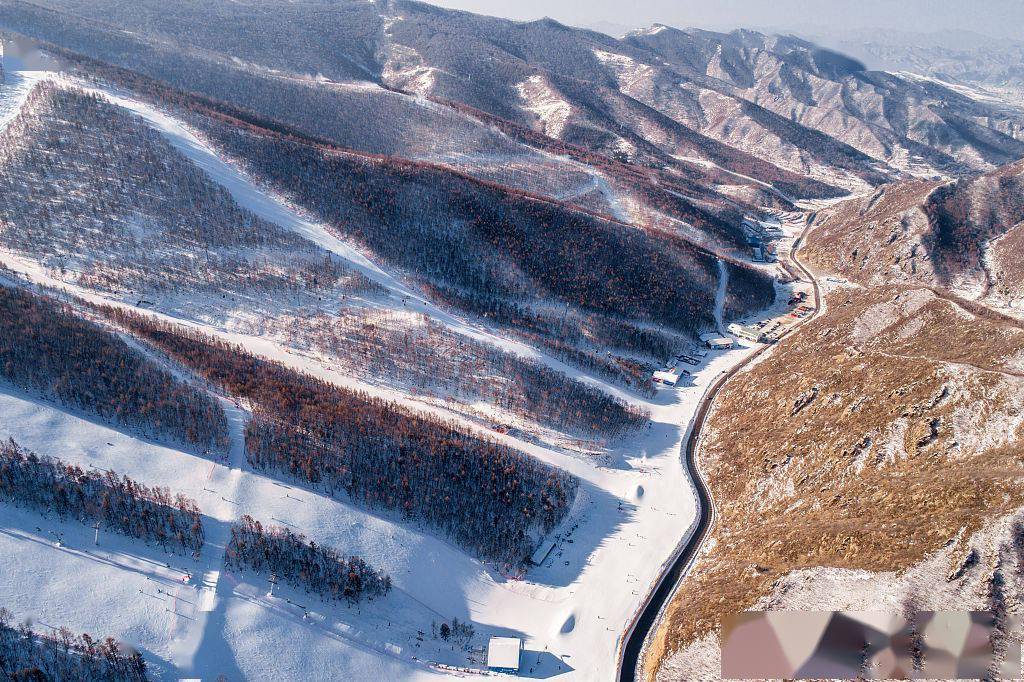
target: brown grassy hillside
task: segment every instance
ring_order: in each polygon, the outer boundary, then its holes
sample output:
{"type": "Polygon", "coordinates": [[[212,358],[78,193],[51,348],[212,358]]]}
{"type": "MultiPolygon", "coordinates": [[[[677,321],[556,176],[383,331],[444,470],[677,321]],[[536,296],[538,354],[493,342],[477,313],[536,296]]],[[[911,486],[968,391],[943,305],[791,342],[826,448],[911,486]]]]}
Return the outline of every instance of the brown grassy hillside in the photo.
{"type": "Polygon", "coordinates": [[[885,286],[873,289],[842,288],[827,296],[828,313],[804,327],[759,363],[730,382],[720,396],[700,455],[719,514],[708,548],[680,588],[651,647],[646,668],[651,679],[660,661],[717,627],[723,615],[744,610],[769,593],[779,579],[797,569],[821,566],[887,571],[905,569],[962,533],[969,535],[986,520],[1024,505],[1024,451],[1020,440],[1024,411],[1024,331],[1012,320],[925,288],[885,286]]]}

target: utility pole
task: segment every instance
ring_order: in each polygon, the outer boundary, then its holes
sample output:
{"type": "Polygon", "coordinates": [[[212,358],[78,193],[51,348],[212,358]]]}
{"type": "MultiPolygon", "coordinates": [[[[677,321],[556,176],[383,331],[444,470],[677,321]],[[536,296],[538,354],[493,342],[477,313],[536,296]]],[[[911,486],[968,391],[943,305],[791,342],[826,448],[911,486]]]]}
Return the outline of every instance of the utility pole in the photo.
{"type": "Polygon", "coordinates": [[[271,598],[273,595],[273,590],[278,580],[276,574],[272,572],[269,577],[270,589],[267,595],[268,598],[271,598]]]}
{"type": "Polygon", "coordinates": [[[62,540],[62,536],[60,533],[50,530],[52,531],[46,531],[50,534],[55,538],[55,543],[57,547],[63,547],[62,540]]]}

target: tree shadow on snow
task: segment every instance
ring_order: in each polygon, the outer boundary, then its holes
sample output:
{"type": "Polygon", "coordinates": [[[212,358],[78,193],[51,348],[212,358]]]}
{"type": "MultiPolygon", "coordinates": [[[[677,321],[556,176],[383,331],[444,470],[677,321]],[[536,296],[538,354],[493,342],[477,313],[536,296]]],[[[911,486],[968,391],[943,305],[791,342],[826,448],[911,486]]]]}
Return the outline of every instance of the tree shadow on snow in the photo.
{"type": "MultiPolygon", "coordinates": [[[[156,544],[148,544],[142,539],[120,534],[101,527],[98,546],[95,541],[95,529],[69,516],[61,518],[51,513],[44,513],[33,508],[19,507],[0,499],[0,510],[4,511],[0,529],[0,534],[18,542],[32,543],[52,550],[66,556],[88,561],[145,577],[160,586],[177,587],[181,585],[181,575],[194,573],[197,562],[190,555],[166,551],[156,544]]],[[[205,528],[220,522],[204,515],[203,522],[205,528]]],[[[203,553],[222,551],[207,544],[203,548],[203,553]]]]}
{"type": "Polygon", "coordinates": [[[524,650],[521,654],[518,677],[530,679],[547,679],[570,673],[574,670],[567,661],[547,651],[524,650]]]}
{"type": "MultiPolygon", "coordinates": [[[[0,536],[51,550],[57,554],[48,560],[50,568],[59,573],[67,569],[60,569],[60,562],[84,561],[116,571],[114,581],[129,574],[146,579],[140,591],[126,596],[129,602],[136,605],[140,599],[150,603],[154,612],[171,611],[186,622],[197,622],[199,589],[193,594],[182,589],[186,584],[181,578],[187,573],[193,577],[190,587],[195,587],[200,563],[189,555],[167,552],[157,545],[101,528],[97,546],[94,528],[71,517],[62,518],[31,508],[19,507],[2,500],[0,504],[0,536]]],[[[173,664],[129,640],[125,640],[122,632],[96,632],[91,634],[123,640],[143,654],[153,679],[177,679],[181,674],[173,664]]],[[[213,562],[219,566],[223,547],[208,543],[203,546],[203,557],[209,561],[208,552],[219,557],[213,562]]],[[[203,523],[207,531],[220,521],[204,516],[203,523]]],[[[242,679],[236,667],[228,667],[229,679],[242,679]]],[[[111,612],[110,622],[119,622],[111,612]]],[[[50,627],[58,627],[65,623],[55,623],[50,627]]]]}
{"type": "Polygon", "coordinates": [[[226,571],[222,568],[216,591],[216,603],[213,609],[207,613],[201,638],[193,659],[193,671],[203,674],[203,679],[217,679],[221,674],[229,681],[247,679],[239,667],[234,651],[227,645],[224,635],[226,628],[226,608],[232,595],[233,587],[230,581],[225,580],[226,571]]]}
{"type": "Polygon", "coordinates": [[[595,552],[602,547],[627,540],[617,537],[618,530],[630,521],[636,510],[636,505],[624,502],[617,497],[587,481],[581,481],[577,499],[570,514],[559,527],[547,535],[545,539],[554,542],[554,546],[538,565],[530,565],[524,578],[529,582],[550,587],[565,587],[576,581],[586,566],[590,563],[595,552]]]}
{"type": "MultiPolygon", "coordinates": [[[[547,650],[539,650],[523,649],[520,655],[518,672],[517,677],[531,679],[549,679],[573,672],[573,668],[567,659],[571,658],[570,654],[558,655],[547,650]]],[[[525,641],[529,638],[526,634],[518,630],[510,628],[488,626],[485,636],[512,637],[525,641]]]]}
{"type": "Polygon", "coordinates": [[[647,466],[647,462],[666,453],[667,449],[678,453],[678,448],[674,447],[680,438],[681,429],[679,425],[668,422],[648,421],[647,425],[625,436],[617,443],[612,445],[606,453],[606,468],[621,471],[630,471],[647,466]]]}
{"type": "MultiPolygon", "coordinates": [[[[118,434],[149,446],[171,449],[213,462],[222,463],[226,455],[215,451],[206,451],[196,445],[181,442],[169,436],[145,432],[140,428],[106,419],[101,416],[64,403],[57,398],[19,387],[0,378],[0,397],[5,396],[26,402],[41,408],[63,413],[71,417],[104,429],[108,429],[118,434]]],[[[41,452],[37,450],[36,454],[50,456],[72,464],[62,453],[50,451],[41,452]]],[[[19,444],[35,452],[33,447],[15,437],[19,444]]],[[[0,437],[6,438],[4,424],[0,423],[0,437]]],[[[90,456],[95,456],[90,452],[80,448],[80,451],[90,456]]]]}

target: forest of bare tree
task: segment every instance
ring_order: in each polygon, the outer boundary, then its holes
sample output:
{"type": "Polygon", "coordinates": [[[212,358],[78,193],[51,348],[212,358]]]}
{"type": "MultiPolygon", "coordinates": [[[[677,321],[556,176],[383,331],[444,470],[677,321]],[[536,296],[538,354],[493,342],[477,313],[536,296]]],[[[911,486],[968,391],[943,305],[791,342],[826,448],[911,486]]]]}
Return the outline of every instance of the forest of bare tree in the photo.
{"type": "Polygon", "coordinates": [[[226,564],[229,568],[247,569],[287,583],[328,600],[344,600],[350,604],[380,596],[386,596],[392,586],[390,577],[375,570],[358,556],[343,556],[332,548],[309,540],[300,533],[294,533],[286,527],[274,525],[265,526],[246,514],[231,527],[231,536],[227,547],[226,564]]]}
{"type": "Polygon", "coordinates": [[[228,393],[250,401],[254,414],[246,430],[246,453],[251,466],[301,479],[332,495],[343,494],[359,505],[390,510],[409,520],[422,522],[482,557],[519,566],[530,556],[541,535],[553,529],[567,515],[579,483],[575,477],[455,423],[416,413],[393,402],[335,385],[195,331],[121,309],[107,308],[106,314],[228,393]]]}
{"type": "Polygon", "coordinates": [[[16,505],[64,518],[71,518],[86,524],[99,524],[103,529],[155,543],[165,550],[198,556],[204,544],[204,532],[201,513],[195,501],[180,494],[174,495],[166,488],[147,486],[112,471],[86,469],[23,449],[13,440],[0,444],[0,498],[16,505]]]}
{"type": "Polygon", "coordinates": [[[225,448],[227,443],[227,422],[222,407],[205,393],[188,386],[154,364],[113,334],[75,314],[70,307],[24,290],[0,286],[0,377],[21,388],[39,392],[46,397],[118,424],[201,448],[225,448]]]}

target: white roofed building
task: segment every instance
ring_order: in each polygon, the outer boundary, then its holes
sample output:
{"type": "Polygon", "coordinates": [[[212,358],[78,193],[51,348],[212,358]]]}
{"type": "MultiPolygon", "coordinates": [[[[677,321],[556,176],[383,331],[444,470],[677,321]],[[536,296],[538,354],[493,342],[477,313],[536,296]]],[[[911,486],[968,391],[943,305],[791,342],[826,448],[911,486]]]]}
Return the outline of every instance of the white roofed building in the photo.
{"type": "Polygon", "coordinates": [[[714,350],[731,349],[734,345],[732,339],[727,337],[713,336],[705,340],[705,343],[708,348],[714,350]]]}
{"type": "Polygon", "coordinates": [[[487,669],[506,673],[517,674],[520,666],[520,657],[523,646],[522,640],[514,637],[491,637],[488,645],[487,660],[487,669]]]}
{"type": "Polygon", "coordinates": [[[661,370],[653,372],[652,379],[655,383],[663,384],[669,386],[676,386],[679,380],[681,375],[674,370],[661,370]]]}

